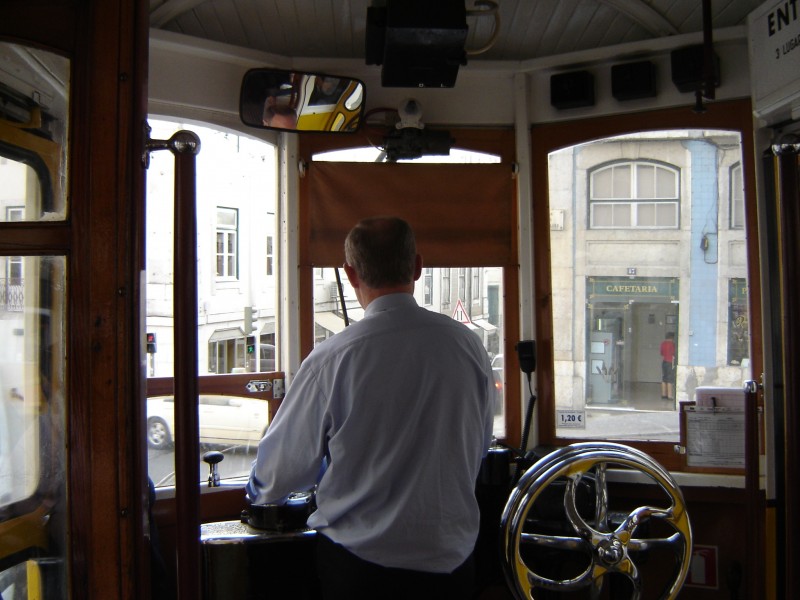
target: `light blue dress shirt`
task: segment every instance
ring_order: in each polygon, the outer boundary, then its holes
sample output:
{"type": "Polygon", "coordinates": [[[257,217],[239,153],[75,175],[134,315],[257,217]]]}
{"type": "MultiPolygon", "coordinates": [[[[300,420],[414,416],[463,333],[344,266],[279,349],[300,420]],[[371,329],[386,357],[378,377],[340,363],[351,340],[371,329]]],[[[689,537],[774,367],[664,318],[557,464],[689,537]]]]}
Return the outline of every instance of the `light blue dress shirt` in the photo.
{"type": "Polygon", "coordinates": [[[479,529],[479,509],[474,493],[479,466],[491,442],[495,388],[489,359],[479,337],[460,322],[418,306],[411,294],[393,294],[377,298],[369,304],[362,319],[317,346],[302,363],[276,416],[260,443],[247,488],[248,498],[255,503],[280,503],[291,492],[305,491],[317,484],[316,509],[307,524],[363,559],[385,566],[433,572],[451,572],[472,553],[479,529]],[[320,466],[327,453],[330,463],[320,478],[320,466]]]}

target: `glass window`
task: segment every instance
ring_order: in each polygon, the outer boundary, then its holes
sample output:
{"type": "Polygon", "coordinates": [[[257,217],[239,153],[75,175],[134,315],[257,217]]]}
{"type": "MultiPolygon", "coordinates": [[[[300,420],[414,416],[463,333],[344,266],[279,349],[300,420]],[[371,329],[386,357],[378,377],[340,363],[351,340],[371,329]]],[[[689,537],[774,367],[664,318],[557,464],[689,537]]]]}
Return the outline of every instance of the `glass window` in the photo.
{"type": "Polygon", "coordinates": [[[442,308],[450,308],[451,288],[450,281],[451,283],[450,269],[442,269],[440,273],[441,281],[441,286],[442,308]]]}
{"type": "MultiPolygon", "coordinates": [[[[0,263],[13,260],[19,269],[13,285],[4,284],[0,296],[0,395],[0,532],[5,531],[4,522],[13,515],[21,522],[28,521],[26,536],[6,535],[1,554],[4,560],[35,552],[40,558],[30,562],[36,569],[46,564],[56,569],[54,576],[63,578],[64,560],[46,557],[63,552],[64,539],[59,539],[57,527],[64,527],[66,458],[65,451],[65,315],[66,259],[60,256],[38,257],[0,257],[0,263]],[[38,496],[37,506],[46,501],[48,518],[29,514],[30,499],[38,496]]],[[[16,581],[23,585],[28,571],[23,563],[17,570],[0,571],[0,594],[5,598],[16,581]]]]}
{"type": "Polygon", "coordinates": [[[745,278],[733,278],[728,283],[728,299],[729,303],[728,326],[728,349],[727,364],[734,366],[740,366],[749,362],[749,351],[750,347],[747,296],[747,283],[745,278]]]}
{"type": "Polygon", "coordinates": [[[267,235],[266,240],[266,268],[265,273],[268,277],[274,275],[274,258],[275,260],[274,251],[274,237],[271,235],[267,235]]]}
{"type": "Polygon", "coordinates": [[[697,386],[741,387],[750,376],[746,294],[747,272],[744,231],[721,230],[719,224],[727,219],[727,181],[735,165],[741,164],[740,134],[732,131],[675,131],[610,138],[558,150],[549,155],[550,209],[570,214],[584,214],[588,204],[591,217],[588,228],[575,218],[572,227],[550,230],[551,239],[556,437],[570,438],[619,439],[679,442],[678,401],[693,400],[697,386]],[[676,352],[675,379],[663,381],[661,342],[674,335],[676,352]],[[678,214],[687,215],[688,226],[679,229],[678,214]],[[658,235],[635,229],[663,229],[658,235]],[[637,160],[619,160],[627,155],[637,160]]]}
{"type": "Polygon", "coordinates": [[[679,203],[678,190],[678,171],[674,168],[648,162],[639,161],[628,163],[617,163],[596,168],[590,172],[590,195],[589,204],[591,228],[677,228],[679,203]],[[657,202],[646,202],[646,200],[657,200],[657,202]],[[618,202],[624,199],[629,202],[618,202]]]}
{"type": "Polygon", "coordinates": [[[216,277],[221,278],[227,278],[234,279],[238,278],[238,213],[235,209],[217,208],[216,256],[216,277]]]}
{"type": "MultiPolygon", "coordinates": [[[[458,148],[451,148],[449,155],[440,155],[424,156],[414,159],[401,159],[396,162],[433,163],[474,163],[491,164],[500,162],[500,156],[458,148]]],[[[382,149],[375,147],[365,147],[331,151],[314,154],[313,161],[350,162],[383,162],[386,158],[386,154],[382,149]]]]}
{"type": "Polygon", "coordinates": [[[0,55],[5,73],[13,74],[7,80],[10,85],[0,85],[0,203],[0,221],[52,221],[66,219],[67,149],[68,118],[69,60],[42,50],[10,43],[0,42],[0,55]],[[6,207],[21,207],[22,211],[7,211],[6,207]]]}
{"type": "Polygon", "coordinates": [[[45,244],[51,232],[32,224],[27,227],[45,246],[37,256],[24,255],[24,251],[6,244],[6,230],[14,230],[19,222],[65,221],[67,214],[67,177],[70,60],[41,49],[0,41],[0,171],[0,245],[5,246],[0,256],[0,597],[10,600],[45,593],[50,600],[67,598],[67,542],[70,526],[67,509],[66,388],[67,322],[67,260],[61,250],[48,252],[45,244]]]}
{"type": "MultiPolygon", "coordinates": [[[[153,118],[151,138],[168,139],[177,131],[184,129],[195,132],[201,138],[201,151],[197,154],[198,299],[198,374],[220,376],[235,373],[274,371],[276,367],[275,330],[277,286],[274,247],[276,236],[277,180],[277,153],[273,145],[233,132],[202,124],[153,118]]],[[[157,351],[147,354],[149,377],[170,379],[173,375],[173,222],[174,158],[170,152],[153,152],[147,174],[147,242],[146,330],[158,337],[157,351]]],[[[173,485],[174,445],[162,441],[171,438],[171,404],[167,401],[159,403],[150,400],[148,404],[149,473],[154,482],[163,485],[173,485]]],[[[224,435],[200,429],[201,452],[212,448],[222,450],[227,455],[220,471],[224,478],[247,474],[254,456],[256,435],[244,418],[241,432],[229,431],[224,435]]],[[[222,396],[247,400],[239,386],[222,396]]],[[[208,467],[198,460],[200,481],[206,481],[208,467]]],[[[242,413],[241,407],[232,402],[227,409],[232,415],[242,413]]],[[[207,406],[200,406],[201,422],[207,406]]]]}
{"type": "Polygon", "coordinates": [[[741,163],[732,167],[730,171],[730,227],[733,229],[743,229],[745,225],[744,212],[744,188],[741,163]]]}
{"type": "Polygon", "coordinates": [[[433,269],[426,267],[424,271],[423,287],[424,291],[424,297],[423,302],[425,306],[430,306],[433,302],[433,269]]]}
{"type": "Polygon", "coordinates": [[[50,484],[41,480],[42,470],[54,467],[42,464],[43,460],[56,460],[62,469],[63,454],[59,452],[52,456],[39,450],[51,443],[50,436],[63,437],[64,319],[65,261],[64,257],[14,257],[0,256],[1,263],[13,259],[18,269],[13,286],[3,285],[0,297],[0,339],[5,340],[0,347],[0,477],[0,508],[28,498],[41,486],[50,484]],[[39,415],[44,411],[52,420],[53,430],[42,430],[39,415]]]}
{"type": "MultiPolygon", "coordinates": [[[[265,400],[232,394],[201,394],[199,398],[199,438],[201,454],[213,449],[221,451],[226,455],[220,466],[220,475],[226,478],[249,474],[250,467],[255,457],[256,447],[266,430],[269,420],[269,405],[265,400]]],[[[157,487],[174,485],[174,446],[176,442],[174,435],[174,396],[150,396],[147,401],[147,437],[149,460],[149,475],[157,487]]],[[[209,467],[199,461],[199,477],[201,481],[207,479],[209,467]]]]}

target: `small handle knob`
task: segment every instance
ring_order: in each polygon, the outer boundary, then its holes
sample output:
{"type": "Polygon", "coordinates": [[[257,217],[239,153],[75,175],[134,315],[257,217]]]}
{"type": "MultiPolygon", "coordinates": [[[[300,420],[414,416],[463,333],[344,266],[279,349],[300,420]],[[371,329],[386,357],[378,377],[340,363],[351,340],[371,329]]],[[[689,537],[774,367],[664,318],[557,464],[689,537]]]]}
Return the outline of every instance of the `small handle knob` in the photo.
{"type": "Polygon", "coordinates": [[[208,487],[218,487],[220,484],[220,476],[218,470],[218,465],[224,458],[224,453],[217,451],[208,451],[202,456],[203,461],[209,464],[210,470],[208,481],[208,487]]]}

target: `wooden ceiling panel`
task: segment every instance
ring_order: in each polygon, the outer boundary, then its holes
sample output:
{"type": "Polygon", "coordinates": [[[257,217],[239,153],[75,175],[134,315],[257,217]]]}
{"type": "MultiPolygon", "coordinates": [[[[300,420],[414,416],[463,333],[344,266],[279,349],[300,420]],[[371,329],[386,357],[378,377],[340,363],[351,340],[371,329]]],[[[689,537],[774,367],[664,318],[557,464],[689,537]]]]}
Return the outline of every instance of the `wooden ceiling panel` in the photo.
{"type": "MultiPolygon", "coordinates": [[[[151,0],[150,13],[153,27],[284,56],[363,59],[367,9],[374,0],[305,0],[294,2],[283,0],[151,0]]],[[[496,0],[500,20],[500,31],[493,45],[483,53],[469,55],[468,61],[492,60],[520,61],[648,39],[663,35],[702,32],[702,10],[700,0],[496,0]]],[[[714,28],[722,28],[744,25],[748,14],[761,4],[761,0],[715,0],[712,6],[714,28]]],[[[468,52],[484,48],[493,35],[494,19],[490,16],[469,16],[468,23],[470,30],[466,47],[468,52]]],[[[465,0],[467,10],[477,9],[474,0],[465,0]]]]}

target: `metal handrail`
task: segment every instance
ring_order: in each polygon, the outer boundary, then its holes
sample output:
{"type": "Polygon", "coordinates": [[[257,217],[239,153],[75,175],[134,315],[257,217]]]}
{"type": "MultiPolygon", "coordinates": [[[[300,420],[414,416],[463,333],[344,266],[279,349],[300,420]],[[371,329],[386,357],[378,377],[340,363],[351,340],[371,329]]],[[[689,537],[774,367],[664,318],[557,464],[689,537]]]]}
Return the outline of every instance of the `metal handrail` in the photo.
{"type": "Polygon", "coordinates": [[[175,439],[180,440],[175,446],[176,504],[179,509],[176,516],[177,591],[179,598],[201,598],[200,531],[198,469],[199,443],[198,390],[198,331],[196,177],[196,156],[200,149],[200,138],[193,132],[182,130],[177,132],[168,140],[152,140],[147,135],[146,151],[169,149],[175,157],[174,204],[174,238],[173,275],[174,355],[175,439]]]}

